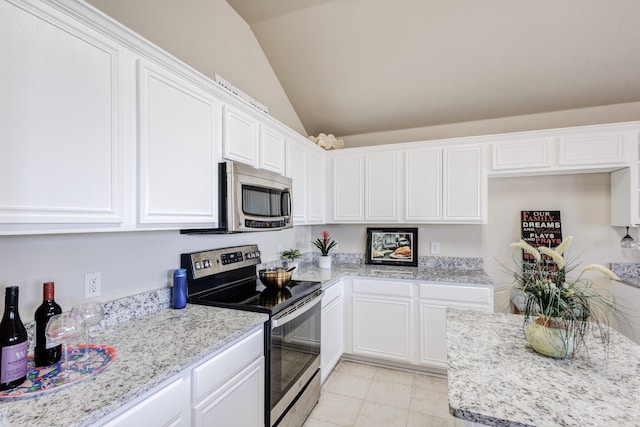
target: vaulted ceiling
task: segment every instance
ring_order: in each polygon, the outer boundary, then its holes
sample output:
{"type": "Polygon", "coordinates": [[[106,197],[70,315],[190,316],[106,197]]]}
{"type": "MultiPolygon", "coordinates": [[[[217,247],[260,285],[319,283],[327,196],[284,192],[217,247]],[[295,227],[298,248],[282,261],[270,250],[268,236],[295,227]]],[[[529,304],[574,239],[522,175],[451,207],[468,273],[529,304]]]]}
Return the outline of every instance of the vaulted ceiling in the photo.
{"type": "Polygon", "coordinates": [[[311,135],[328,132],[341,136],[539,113],[570,109],[640,101],[640,0],[393,0],[226,0],[247,21],[256,36],[306,130],[311,135]]]}

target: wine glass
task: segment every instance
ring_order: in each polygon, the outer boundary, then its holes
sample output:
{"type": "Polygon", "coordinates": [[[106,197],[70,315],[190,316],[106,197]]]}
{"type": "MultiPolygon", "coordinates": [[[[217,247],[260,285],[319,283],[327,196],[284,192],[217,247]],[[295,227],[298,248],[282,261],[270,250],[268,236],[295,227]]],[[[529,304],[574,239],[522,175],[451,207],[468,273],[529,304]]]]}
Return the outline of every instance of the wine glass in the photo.
{"type": "Polygon", "coordinates": [[[83,319],[85,325],[86,343],[84,354],[85,361],[89,356],[90,329],[99,325],[104,316],[104,311],[101,304],[97,302],[86,302],[73,306],[71,312],[83,319]]]}
{"type": "Polygon", "coordinates": [[[86,330],[84,322],[82,318],[73,312],[66,312],[52,316],[49,320],[46,327],[45,334],[49,342],[56,345],[62,344],[64,353],[64,365],[60,377],[62,382],[69,380],[68,363],[68,343],[83,336],[86,330]]]}

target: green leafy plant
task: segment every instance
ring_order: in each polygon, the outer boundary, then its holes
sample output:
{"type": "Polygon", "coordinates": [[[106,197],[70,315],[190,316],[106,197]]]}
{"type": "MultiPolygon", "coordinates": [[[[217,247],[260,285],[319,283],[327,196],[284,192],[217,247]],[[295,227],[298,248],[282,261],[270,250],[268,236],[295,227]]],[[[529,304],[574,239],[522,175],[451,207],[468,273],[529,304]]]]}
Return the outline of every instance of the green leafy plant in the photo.
{"type": "Polygon", "coordinates": [[[299,249],[288,249],[290,250],[286,250],[281,253],[282,258],[283,258],[287,259],[291,261],[295,261],[297,259],[302,257],[302,255],[299,249]]]}
{"type": "Polygon", "coordinates": [[[519,268],[513,271],[515,289],[525,297],[524,318],[525,316],[525,326],[532,321],[547,327],[565,329],[566,348],[576,351],[585,345],[585,339],[592,327],[596,329],[600,338],[604,344],[608,343],[609,335],[608,327],[610,315],[618,315],[613,297],[594,290],[592,283],[583,277],[584,272],[592,270],[600,272],[615,280],[619,279],[612,271],[598,264],[586,265],[575,280],[568,277],[577,266],[566,264],[563,254],[572,241],[571,235],[555,248],[541,247],[535,248],[523,240],[511,244],[512,247],[523,250],[528,260],[524,261],[514,253],[514,261],[519,268]]]}
{"type": "Polygon", "coordinates": [[[338,242],[332,239],[329,232],[325,230],[321,233],[322,239],[318,238],[314,241],[311,241],[313,245],[320,249],[322,256],[328,256],[330,251],[334,246],[338,244],[338,242]]]}

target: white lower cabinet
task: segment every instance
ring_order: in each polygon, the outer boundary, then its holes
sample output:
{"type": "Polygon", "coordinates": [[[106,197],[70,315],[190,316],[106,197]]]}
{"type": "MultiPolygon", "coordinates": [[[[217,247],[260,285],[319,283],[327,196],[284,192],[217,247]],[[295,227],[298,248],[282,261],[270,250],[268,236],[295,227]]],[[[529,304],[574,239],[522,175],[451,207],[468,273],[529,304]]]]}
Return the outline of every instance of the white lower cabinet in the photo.
{"type": "Polygon", "coordinates": [[[174,427],[190,425],[190,372],[187,371],[181,375],[177,379],[173,378],[165,382],[142,397],[142,401],[138,403],[104,425],[106,427],[116,427],[139,426],[145,425],[152,426],[170,426],[174,427]]]}
{"type": "Polygon", "coordinates": [[[419,363],[426,366],[447,369],[446,311],[447,307],[493,311],[493,292],[490,286],[469,286],[461,284],[429,283],[418,283],[419,309],[419,363]]]}
{"type": "Polygon", "coordinates": [[[264,426],[265,380],[264,345],[264,335],[261,329],[239,343],[217,355],[208,361],[193,369],[193,426],[212,426],[214,425],[246,427],[253,426],[264,426]]]}
{"type": "Polygon", "coordinates": [[[325,290],[322,298],[321,321],[321,383],[325,381],[338,362],[344,350],[343,341],[344,343],[344,315],[343,282],[341,281],[325,290]]]}
{"type": "Polygon", "coordinates": [[[635,342],[640,344],[640,288],[627,284],[616,281],[611,281],[611,292],[621,313],[621,317],[613,319],[613,325],[615,329],[635,342]]]}
{"type": "Polygon", "coordinates": [[[373,279],[353,279],[352,314],[352,353],[360,355],[403,362],[412,363],[413,308],[412,299],[412,290],[413,286],[412,282],[377,280],[373,279]]]}
{"type": "Polygon", "coordinates": [[[210,426],[265,427],[265,380],[264,333],[261,326],[259,329],[197,366],[188,368],[178,375],[166,381],[143,395],[130,407],[125,409],[109,421],[96,424],[111,427],[146,426],[210,426]]]}
{"type": "Polygon", "coordinates": [[[449,307],[493,311],[493,289],[491,285],[469,284],[438,282],[416,282],[408,280],[394,280],[355,278],[350,281],[345,279],[345,325],[344,352],[353,356],[421,366],[439,371],[447,370],[446,310],[449,307]]]}

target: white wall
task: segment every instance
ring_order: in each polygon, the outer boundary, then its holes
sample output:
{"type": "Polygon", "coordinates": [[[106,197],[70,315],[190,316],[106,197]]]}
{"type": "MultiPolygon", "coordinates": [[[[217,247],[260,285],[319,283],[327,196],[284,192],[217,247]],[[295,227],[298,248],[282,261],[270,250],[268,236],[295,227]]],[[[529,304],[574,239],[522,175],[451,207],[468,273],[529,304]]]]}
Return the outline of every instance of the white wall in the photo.
{"type": "Polygon", "coordinates": [[[104,302],[134,294],[169,286],[173,269],[180,267],[180,253],[245,244],[258,243],[264,261],[279,259],[280,245],[284,249],[303,245],[308,240],[308,230],[304,227],[295,230],[227,235],[180,235],[178,231],[158,231],[20,236],[0,236],[0,287],[15,285],[20,286],[20,310],[23,320],[30,320],[42,297],[42,283],[53,280],[56,284],[56,300],[65,311],[73,305],[84,300],[84,274],[88,272],[102,272],[102,295],[95,299],[104,302]]]}
{"type": "Polygon", "coordinates": [[[94,6],[210,78],[217,73],[238,88],[268,107],[271,115],[294,130],[306,136],[306,132],[264,53],[248,24],[233,10],[225,0],[87,0],[94,6]]]}

